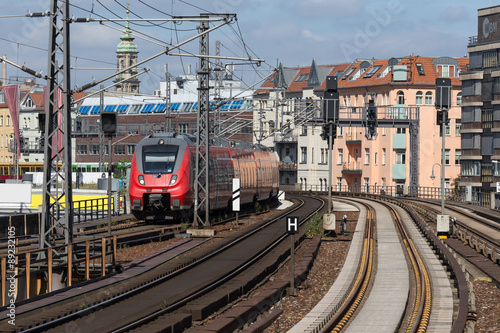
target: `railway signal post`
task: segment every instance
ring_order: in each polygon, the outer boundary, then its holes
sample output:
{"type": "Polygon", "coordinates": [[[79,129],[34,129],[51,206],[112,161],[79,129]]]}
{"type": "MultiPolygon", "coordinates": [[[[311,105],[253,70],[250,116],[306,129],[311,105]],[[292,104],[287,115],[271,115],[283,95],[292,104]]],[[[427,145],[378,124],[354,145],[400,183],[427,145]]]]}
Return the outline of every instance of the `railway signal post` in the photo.
{"type": "Polygon", "coordinates": [[[290,265],[291,275],[290,286],[288,292],[289,296],[296,296],[295,281],[294,282],[295,276],[295,269],[294,271],[295,263],[294,253],[295,251],[295,236],[299,231],[299,220],[298,216],[287,216],[286,221],[287,232],[291,237],[291,256],[290,265]]]}
{"type": "Polygon", "coordinates": [[[451,105],[451,79],[447,78],[436,78],[436,90],[435,105],[437,113],[437,125],[441,125],[442,146],[441,175],[441,215],[437,215],[438,235],[445,235],[441,238],[445,238],[449,231],[449,216],[444,214],[444,200],[445,162],[445,126],[448,122],[448,111],[451,105]],[[440,232],[439,226],[441,222],[442,228],[447,230],[446,231],[440,232]],[[442,121],[438,121],[440,117],[442,121]]]}
{"type": "Polygon", "coordinates": [[[331,219],[335,220],[335,215],[331,213],[332,209],[332,159],[333,143],[336,136],[336,130],[339,119],[339,94],[337,90],[337,77],[333,76],[328,76],[326,79],[326,90],[324,94],[323,117],[324,123],[323,127],[324,135],[322,135],[322,139],[328,139],[328,146],[329,156],[328,163],[329,167],[328,176],[328,213],[324,215],[323,219],[331,221],[331,219]]]}

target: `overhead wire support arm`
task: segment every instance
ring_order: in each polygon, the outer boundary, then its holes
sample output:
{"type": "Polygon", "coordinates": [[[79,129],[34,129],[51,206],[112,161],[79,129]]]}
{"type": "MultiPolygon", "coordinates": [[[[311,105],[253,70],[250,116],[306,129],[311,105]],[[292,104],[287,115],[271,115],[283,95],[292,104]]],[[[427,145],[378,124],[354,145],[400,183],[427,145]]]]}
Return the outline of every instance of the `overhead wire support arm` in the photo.
{"type": "Polygon", "coordinates": [[[206,30],[202,31],[198,34],[190,38],[171,47],[165,46],[165,50],[156,54],[137,63],[131,66],[129,66],[106,77],[97,81],[92,82],[85,85],[80,88],[76,88],[75,92],[81,92],[91,88],[97,85],[118,75],[128,71],[165,54],[169,54],[170,51],[178,48],[185,44],[189,43],[189,42],[209,33],[225,25],[230,23],[230,21],[226,20],[225,21],[213,27],[206,30]]]}
{"type": "Polygon", "coordinates": [[[25,66],[26,65],[21,66],[13,62],[6,59],[7,58],[0,57],[0,62],[4,61],[4,62],[13,66],[25,72],[38,78],[48,79],[48,77],[47,76],[43,76],[41,73],[37,73],[37,72],[25,66]]]}

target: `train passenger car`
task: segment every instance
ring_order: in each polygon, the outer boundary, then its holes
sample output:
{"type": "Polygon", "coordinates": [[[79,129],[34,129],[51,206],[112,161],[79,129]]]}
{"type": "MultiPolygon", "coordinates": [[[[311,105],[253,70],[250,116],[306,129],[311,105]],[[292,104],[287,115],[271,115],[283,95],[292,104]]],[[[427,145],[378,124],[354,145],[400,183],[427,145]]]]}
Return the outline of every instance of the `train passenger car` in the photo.
{"type": "MultiPolygon", "coordinates": [[[[173,133],[156,133],[145,138],[137,145],[132,162],[129,184],[129,191],[132,213],[139,219],[165,219],[182,217],[187,218],[192,214],[194,207],[194,190],[196,146],[195,137],[187,134],[173,133]]],[[[279,176],[278,171],[278,159],[276,154],[263,150],[253,150],[250,144],[242,149],[244,143],[237,143],[217,138],[211,140],[209,155],[209,205],[211,210],[231,207],[232,199],[232,178],[240,178],[241,193],[240,200],[242,204],[268,199],[277,196],[279,176]]]]}

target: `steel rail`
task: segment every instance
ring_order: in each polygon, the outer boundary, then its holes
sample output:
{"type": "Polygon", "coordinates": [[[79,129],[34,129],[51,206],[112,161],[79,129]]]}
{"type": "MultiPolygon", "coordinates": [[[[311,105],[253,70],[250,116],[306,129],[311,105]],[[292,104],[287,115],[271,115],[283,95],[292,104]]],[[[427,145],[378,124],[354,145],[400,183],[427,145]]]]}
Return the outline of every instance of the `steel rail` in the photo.
{"type": "MultiPolygon", "coordinates": [[[[282,215],[274,218],[248,233],[234,240],[213,252],[198,259],[185,266],[179,268],[168,274],[148,283],[98,303],[86,308],[56,319],[28,329],[22,332],[36,332],[45,330],[71,321],[75,319],[80,318],[98,310],[124,300],[128,297],[135,295],[160,284],[175,276],[176,276],[182,273],[228,249],[234,245],[251,236],[280,219],[284,216],[299,209],[303,206],[303,201],[302,203],[286,212],[282,215]]],[[[148,317],[149,322],[156,313],[156,318],[157,317],[166,312],[162,310],[156,312],[148,317]]],[[[169,309],[172,310],[172,306],[164,309],[165,310],[169,309]]],[[[176,306],[180,306],[180,303],[176,303],[176,306]]],[[[142,326],[143,322],[137,324],[142,326]]],[[[301,223],[302,225],[305,221],[304,219],[301,223]]],[[[324,205],[324,201],[321,206],[322,208],[324,205]]],[[[185,300],[190,300],[191,298],[185,300]]]]}

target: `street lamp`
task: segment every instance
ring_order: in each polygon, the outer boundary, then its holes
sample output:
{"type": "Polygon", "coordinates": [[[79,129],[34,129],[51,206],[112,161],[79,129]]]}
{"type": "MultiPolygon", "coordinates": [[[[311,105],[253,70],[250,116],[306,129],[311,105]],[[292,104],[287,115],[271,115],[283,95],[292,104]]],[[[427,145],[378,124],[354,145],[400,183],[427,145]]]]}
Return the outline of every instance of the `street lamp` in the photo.
{"type": "MultiPolygon", "coordinates": [[[[445,178],[441,177],[441,214],[444,215],[444,179],[445,178]]],[[[434,166],[438,165],[439,166],[440,166],[442,172],[442,164],[438,163],[435,163],[432,167],[432,171],[430,177],[433,181],[435,179],[434,170],[434,166]]]]}

